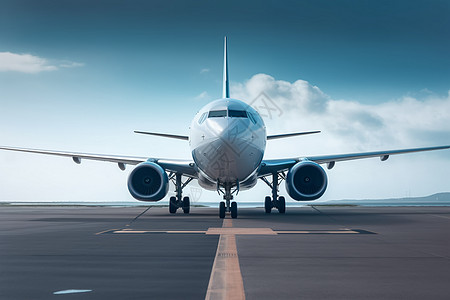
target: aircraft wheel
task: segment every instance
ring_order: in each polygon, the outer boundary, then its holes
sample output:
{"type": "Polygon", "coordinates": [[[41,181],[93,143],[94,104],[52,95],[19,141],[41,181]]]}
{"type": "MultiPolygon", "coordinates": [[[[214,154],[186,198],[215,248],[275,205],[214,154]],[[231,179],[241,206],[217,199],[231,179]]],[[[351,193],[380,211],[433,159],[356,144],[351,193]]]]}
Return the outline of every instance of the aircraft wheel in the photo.
{"type": "Polygon", "coordinates": [[[177,208],[176,201],[176,197],[172,196],[171,198],[170,196],[169,207],[169,212],[172,214],[176,213],[178,206],[177,208]]]}
{"type": "Polygon", "coordinates": [[[267,214],[271,213],[272,205],[271,197],[267,196],[265,198],[265,211],[267,214]]]}
{"type": "Polygon", "coordinates": [[[189,214],[190,210],[190,201],[189,197],[184,197],[183,200],[183,208],[182,208],[184,213],[187,214],[189,214]]]}
{"type": "Polygon", "coordinates": [[[219,216],[221,219],[225,218],[225,210],[226,212],[225,202],[221,201],[223,202],[220,202],[219,209],[219,216]]]}
{"type": "Polygon", "coordinates": [[[286,199],[282,196],[280,196],[278,200],[278,209],[279,213],[284,214],[286,209],[285,200],[286,199]]]}
{"type": "Polygon", "coordinates": [[[231,205],[231,216],[233,219],[237,218],[237,204],[236,202],[232,202],[231,205]]]}

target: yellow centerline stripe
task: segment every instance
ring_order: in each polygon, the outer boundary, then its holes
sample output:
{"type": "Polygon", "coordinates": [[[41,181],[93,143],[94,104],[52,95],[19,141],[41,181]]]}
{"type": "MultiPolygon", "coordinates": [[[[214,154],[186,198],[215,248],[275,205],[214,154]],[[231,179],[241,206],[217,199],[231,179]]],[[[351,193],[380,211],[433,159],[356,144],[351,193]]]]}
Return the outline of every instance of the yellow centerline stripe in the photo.
{"type": "MultiPolygon", "coordinates": [[[[220,299],[234,299],[241,300],[245,299],[245,295],[242,277],[237,251],[235,234],[229,233],[221,233],[220,236],[215,258],[205,299],[209,300],[220,299]]],[[[231,228],[232,226],[232,219],[224,219],[223,225],[222,229],[231,228]]]]}

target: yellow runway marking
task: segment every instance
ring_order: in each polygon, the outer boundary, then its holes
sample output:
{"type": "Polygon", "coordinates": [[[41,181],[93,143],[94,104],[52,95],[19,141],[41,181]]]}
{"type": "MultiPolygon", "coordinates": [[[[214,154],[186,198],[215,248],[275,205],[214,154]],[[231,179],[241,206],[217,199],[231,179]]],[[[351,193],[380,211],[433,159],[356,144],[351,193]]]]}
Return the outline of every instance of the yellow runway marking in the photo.
{"type": "Polygon", "coordinates": [[[206,232],[207,235],[215,235],[219,234],[220,235],[224,234],[239,235],[274,235],[278,234],[275,232],[270,228],[209,228],[206,232]]]}
{"type": "Polygon", "coordinates": [[[233,233],[232,223],[232,219],[224,219],[223,226],[222,228],[211,228],[207,231],[211,229],[220,229],[223,231],[216,231],[220,236],[217,250],[205,299],[209,300],[218,299],[234,299],[238,300],[245,299],[245,295],[242,277],[237,251],[235,233],[233,233]]]}
{"type": "Polygon", "coordinates": [[[223,222],[222,228],[230,228],[234,226],[232,226],[233,224],[233,220],[231,219],[224,219],[223,222]]]}
{"type": "Polygon", "coordinates": [[[134,230],[130,228],[118,229],[111,229],[96,233],[96,235],[105,234],[162,234],[160,233],[169,234],[195,234],[218,235],[267,235],[290,234],[373,234],[373,232],[353,229],[337,230],[273,230],[270,228],[238,228],[232,227],[230,222],[223,224],[231,227],[228,227],[214,228],[212,227],[207,230],[134,230]]]}
{"type": "Polygon", "coordinates": [[[204,234],[207,232],[205,231],[168,231],[166,230],[162,231],[158,231],[138,230],[134,230],[129,229],[125,230],[119,230],[113,231],[113,233],[118,234],[136,234],[155,233],[159,233],[176,234],[183,233],[187,234],[191,233],[200,234],[204,234]]]}
{"type": "Polygon", "coordinates": [[[114,232],[116,230],[120,230],[118,229],[107,229],[109,230],[100,231],[102,232],[95,233],[95,235],[99,235],[109,232],[114,232]]]}

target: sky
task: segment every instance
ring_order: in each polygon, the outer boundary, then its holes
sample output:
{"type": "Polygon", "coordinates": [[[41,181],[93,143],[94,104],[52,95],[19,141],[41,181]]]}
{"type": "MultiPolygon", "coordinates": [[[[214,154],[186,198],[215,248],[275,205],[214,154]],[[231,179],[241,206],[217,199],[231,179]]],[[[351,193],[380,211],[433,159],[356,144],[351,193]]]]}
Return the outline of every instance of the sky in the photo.
{"type": "MultiPolygon", "coordinates": [[[[322,129],[322,134],[268,142],[266,158],[288,157],[441,145],[450,145],[450,1],[186,1],[0,1],[0,145],[97,153],[155,157],[190,158],[190,150],[186,142],[133,134],[134,129],[187,135],[190,122],[200,108],[221,95],[222,82],[223,36],[228,35],[229,66],[232,96],[258,106],[262,92],[278,110],[276,114],[264,117],[269,134],[322,129]]],[[[134,201],[127,191],[126,182],[131,166],[123,173],[115,164],[87,161],[77,166],[71,159],[1,151],[0,156],[0,201],[134,201]]],[[[437,192],[449,191],[450,151],[396,156],[382,163],[377,159],[340,163],[328,172],[329,187],[322,199],[403,197],[428,195],[437,192]]],[[[260,182],[255,189],[239,194],[243,201],[262,201],[270,190],[260,182]]],[[[219,201],[218,194],[202,191],[194,184],[184,192],[201,201],[219,201]]]]}

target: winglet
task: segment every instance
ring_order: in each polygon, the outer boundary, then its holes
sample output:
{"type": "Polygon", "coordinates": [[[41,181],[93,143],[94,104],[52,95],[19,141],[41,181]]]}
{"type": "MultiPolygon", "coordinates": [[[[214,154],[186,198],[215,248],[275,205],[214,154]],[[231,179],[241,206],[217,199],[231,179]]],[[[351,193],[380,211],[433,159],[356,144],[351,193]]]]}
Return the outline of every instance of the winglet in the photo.
{"type": "Polygon", "coordinates": [[[229,91],[228,71],[228,67],[227,50],[227,38],[225,35],[224,42],[224,59],[223,78],[223,98],[230,98],[229,91]]]}

